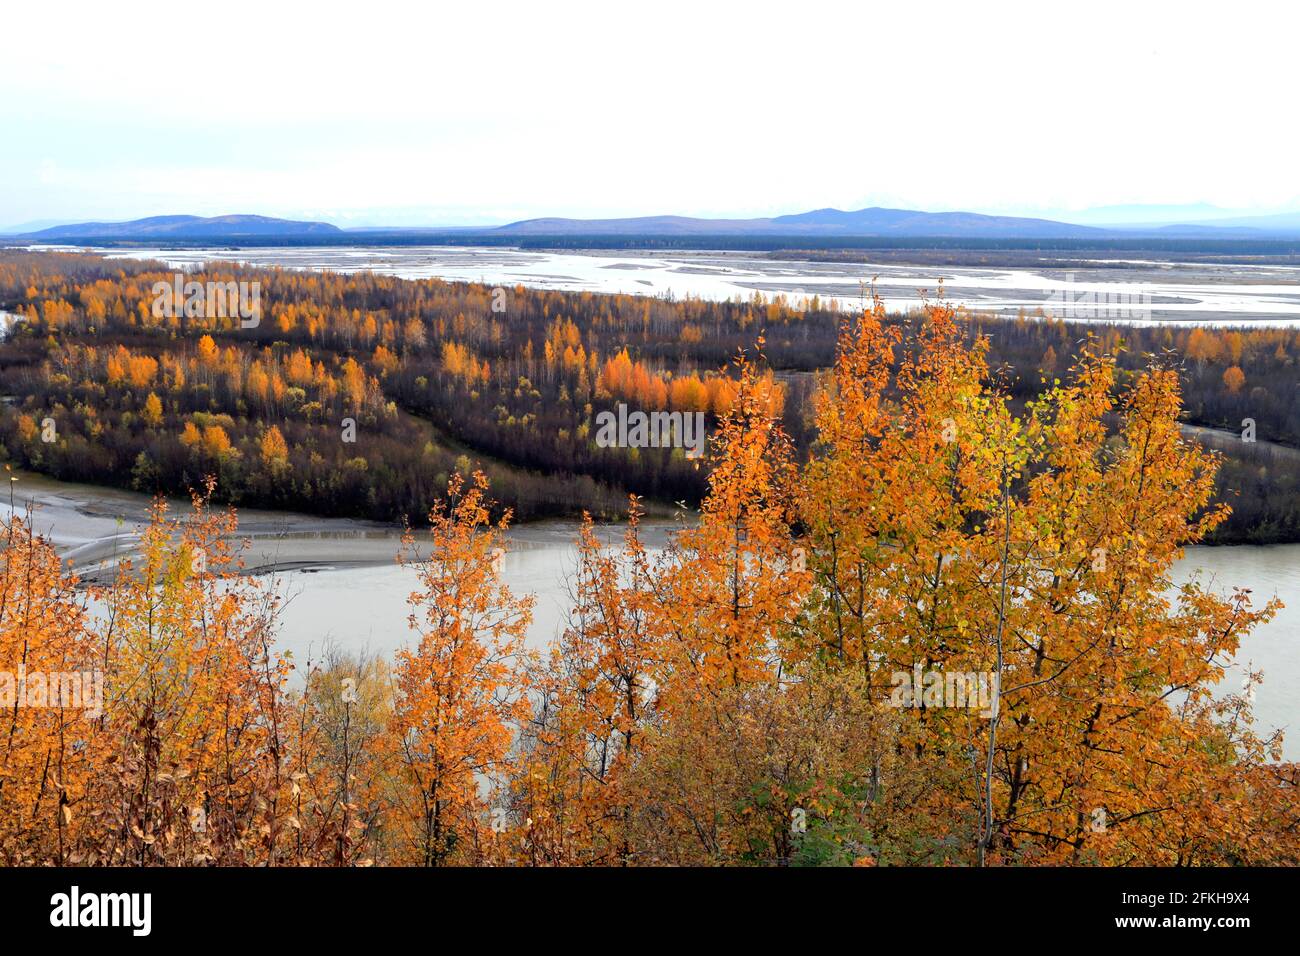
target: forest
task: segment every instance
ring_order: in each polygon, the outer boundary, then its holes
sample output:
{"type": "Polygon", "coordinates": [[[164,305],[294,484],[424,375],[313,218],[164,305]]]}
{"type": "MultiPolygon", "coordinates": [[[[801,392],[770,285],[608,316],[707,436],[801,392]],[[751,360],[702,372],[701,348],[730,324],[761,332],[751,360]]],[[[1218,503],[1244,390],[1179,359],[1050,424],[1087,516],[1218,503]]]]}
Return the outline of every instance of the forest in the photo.
{"type": "MultiPolygon", "coordinates": [[[[135,555],[107,583],[80,583],[23,515],[10,516],[0,555],[0,862],[11,865],[236,866],[806,866],[1255,865],[1300,863],[1300,767],[1280,761],[1280,737],[1252,730],[1251,688],[1211,694],[1242,638],[1279,608],[1170,577],[1179,556],[1228,520],[1230,506],[1214,499],[1220,456],[1182,431],[1184,359],[1165,352],[1134,368],[1105,342],[1086,343],[1033,398],[1014,398],[990,361],[991,343],[950,306],[931,304],[908,330],[877,307],[842,319],[811,407],[812,451],[806,455],[785,426],[794,393],[756,355],[737,355],[714,393],[705,374],[688,399],[716,417],[697,520],[652,551],[641,538],[642,502],[629,495],[622,543],[604,547],[585,515],[567,626],[546,650],[523,644],[534,599],[514,593],[499,575],[511,510],[495,504],[488,474],[454,466],[423,520],[407,531],[400,560],[414,571],[407,644],[390,659],[331,654],[299,661],[275,648],[282,597],[273,578],[240,575],[237,514],[213,503],[222,475],[209,475],[181,513],[159,498],[135,555]]],[[[40,383],[134,396],[102,428],[127,435],[185,415],[189,468],[214,467],[235,448],[262,464],[230,475],[263,476],[310,459],[313,422],[346,411],[363,427],[399,429],[403,404],[433,413],[440,389],[464,398],[511,374],[585,404],[605,390],[667,390],[687,372],[641,381],[636,364],[680,356],[679,311],[702,323],[704,306],[637,303],[647,355],[609,355],[606,302],[592,301],[591,338],[572,338],[558,298],[536,296],[545,348],[509,366],[521,335],[482,314],[428,329],[351,311],[287,307],[276,321],[284,346],[255,345],[230,357],[210,328],[171,337],[111,294],[142,279],[76,280],[78,306],[60,313],[76,263],[61,263],[30,323],[42,327],[40,383]],[[268,415],[258,447],[240,419],[196,410],[202,397],[268,415]],[[431,332],[464,348],[436,367],[408,367],[403,353],[429,354],[431,332]],[[350,338],[366,365],[338,355],[350,338]]],[[[764,355],[804,353],[806,320],[770,313],[764,355]]],[[[480,293],[377,281],[400,314],[402,295],[480,293]]],[[[504,415],[544,408],[524,387],[504,415]]],[[[735,336],[756,305],[734,306],[735,336]]]]}
{"type": "MultiPolygon", "coordinates": [[[[596,417],[621,402],[638,409],[705,413],[711,429],[727,411],[737,385],[731,361],[744,350],[761,363],[800,461],[815,452],[815,398],[830,372],[843,313],[837,303],[814,300],[797,308],[779,295],[718,303],[405,280],[367,273],[348,276],[216,264],[186,280],[258,283],[264,312],[254,328],[226,315],[154,316],[154,283],[174,283],[174,273],[158,264],[76,254],[0,252],[0,307],[18,316],[0,350],[0,444],[11,463],[60,478],[184,496],[214,474],[218,502],[392,521],[422,520],[453,474],[483,470],[497,500],[520,520],[582,514],[616,518],[628,494],[638,494],[651,509],[702,500],[708,475],[680,449],[599,447],[593,430],[596,417]]],[[[1210,535],[1211,542],[1300,541],[1300,489],[1285,452],[1300,447],[1300,330],[1219,329],[1067,323],[1036,314],[1009,320],[962,315],[963,336],[989,340],[989,363],[998,386],[1018,407],[1046,393],[1086,346],[1115,354],[1120,384],[1129,383],[1154,357],[1173,362],[1181,381],[1185,424],[1223,430],[1214,447],[1224,453],[1216,494],[1234,510],[1210,535]]],[[[923,318],[902,314],[883,320],[913,339],[923,318]]]]}

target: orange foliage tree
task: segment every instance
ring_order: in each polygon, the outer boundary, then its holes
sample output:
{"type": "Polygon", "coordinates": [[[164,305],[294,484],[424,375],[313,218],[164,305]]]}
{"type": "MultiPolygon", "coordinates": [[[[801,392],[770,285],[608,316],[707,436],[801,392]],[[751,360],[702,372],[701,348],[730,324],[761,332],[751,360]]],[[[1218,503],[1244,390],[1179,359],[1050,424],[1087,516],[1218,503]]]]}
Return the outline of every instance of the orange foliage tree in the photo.
{"type": "Polygon", "coordinates": [[[429,553],[423,558],[408,533],[403,561],[416,571],[420,588],[410,594],[410,623],[419,640],[415,647],[398,651],[394,673],[396,689],[389,743],[400,776],[394,822],[400,833],[402,858],[426,866],[480,858],[490,837],[492,777],[503,769],[510,749],[513,726],[527,714],[522,663],[523,639],[531,618],[532,597],[516,598],[501,578],[502,542],[509,514],[492,524],[485,494],[488,479],[477,472],[468,484],[458,473],[449,480],[446,499],[432,510],[429,553]]]}
{"type": "MultiPolygon", "coordinates": [[[[158,501],[138,538],[92,589],[69,573],[28,521],[11,519],[0,546],[0,861],[17,864],[799,864],[1268,864],[1300,862],[1297,768],[1252,727],[1249,693],[1213,694],[1243,637],[1278,607],[1173,577],[1175,562],[1228,516],[1214,497],[1218,457],[1181,434],[1179,374],[1161,359],[1122,375],[1114,351],[1089,341],[1064,377],[1021,405],[988,361],[988,344],[957,310],[938,302],[907,323],[888,322],[880,302],[845,324],[812,409],[818,439],[802,462],[781,423],[783,394],[772,372],[742,353],[722,409],[704,383],[653,376],[617,354],[603,383],[720,412],[702,508],[653,547],[636,498],[620,545],[606,545],[589,515],[580,526],[570,622],[544,659],[524,650],[533,600],[515,595],[502,579],[509,512],[495,521],[485,476],[454,474],[431,514],[428,542],[404,535],[414,642],[392,664],[334,658],[299,675],[274,645],[279,602],[272,586],[240,574],[236,515],[209,511],[210,486],[179,519],[158,501]],[[92,708],[63,695],[51,706],[49,674],[91,673],[92,708]]],[[[195,413],[176,425],[188,456],[243,461],[214,415],[195,413]]],[[[254,392],[300,389],[324,376],[304,353],[249,368],[254,392]]],[[[110,350],[80,357],[139,387],[149,419],[151,384],[182,371],[110,350]]],[[[573,322],[555,319],[546,340],[548,363],[598,377],[573,322]]],[[[396,326],[356,314],[355,337],[396,357],[396,326]]],[[[338,387],[355,406],[372,396],[373,380],[349,357],[338,387]]],[[[257,449],[266,464],[282,466],[290,449],[279,426],[267,423],[257,449]]],[[[228,359],[213,343],[189,373],[214,376],[228,359]]],[[[459,376],[490,377],[470,352],[448,351],[459,376]]],[[[1235,355],[1242,341],[1201,335],[1197,350],[1235,355]]],[[[311,324],[311,314],[279,312],[281,325],[311,324]]]]}

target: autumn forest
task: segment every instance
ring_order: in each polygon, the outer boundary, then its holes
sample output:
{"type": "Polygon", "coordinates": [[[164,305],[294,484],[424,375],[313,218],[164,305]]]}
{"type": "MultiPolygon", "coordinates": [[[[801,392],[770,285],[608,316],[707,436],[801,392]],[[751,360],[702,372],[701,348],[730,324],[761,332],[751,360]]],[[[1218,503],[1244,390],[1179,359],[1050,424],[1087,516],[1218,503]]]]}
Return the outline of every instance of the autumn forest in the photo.
{"type": "Polygon", "coordinates": [[[1281,737],[1255,732],[1249,690],[1223,692],[1224,665],[1246,635],[1277,612],[1277,602],[1175,581],[1170,569],[1191,543],[1300,541],[1300,491],[1286,453],[1300,445],[1300,330],[1075,325],[1032,314],[1010,321],[967,314],[941,297],[909,315],[761,296],[719,303],[213,265],[196,279],[259,285],[262,310],[255,324],[205,310],[159,316],[154,285],[174,280],[165,266],[76,253],[0,252],[0,308],[16,316],[0,349],[0,443],[9,466],[158,496],[138,551],[102,580],[79,580],[22,513],[0,532],[0,671],[100,675],[102,707],[67,706],[66,696],[0,712],[0,862],[10,865],[432,866],[823,865],[1251,865],[1300,863],[1300,767],[1281,759],[1281,737]],[[282,598],[272,577],[241,574],[238,508],[253,506],[368,519],[406,527],[400,560],[414,572],[407,644],[390,659],[335,651],[316,661],[296,659],[275,645],[282,598]],[[549,648],[524,643],[534,603],[504,581],[499,564],[512,523],[574,517],[579,553],[567,623],[549,648]],[[701,460],[679,448],[607,447],[596,441],[597,415],[618,407],[704,415],[711,439],[701,460]],[[643,519],[672,512],[692,515],[662,548],[646,544],[643,519]],[[602,543],[602,522],[620,522],[620,544],[602,543]]]}

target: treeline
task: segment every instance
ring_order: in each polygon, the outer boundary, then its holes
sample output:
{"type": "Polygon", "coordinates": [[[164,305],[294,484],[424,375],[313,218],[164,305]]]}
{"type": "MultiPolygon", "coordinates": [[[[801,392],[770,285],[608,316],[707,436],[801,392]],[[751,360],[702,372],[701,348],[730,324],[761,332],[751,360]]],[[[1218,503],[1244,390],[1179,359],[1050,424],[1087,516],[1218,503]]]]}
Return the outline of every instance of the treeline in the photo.
{"type": "MultiPolygon", "coordinates": [[[[168,238],[168,244],[177,248],[246,247],[314,247],[337,246],[404,247],[429,245],[520,248],[541,250],[592,249],[659,250],[679,252],[731,251],[778,254],[781,258],[797,258],[806,254],[838,256],[852,254],[852,250],[900,251],[914,254],[932,252],[1033,252],[1144,258],[1154,254],[1170,258],[1221,261],[1242,257],[1272,257],[1279,261],[1293,261],[1300,253],[1300,240],[1285,238],[1220,239],[1212,238],[1021,238],[918,236],[813,236],[796,234],[638,235],[583,234],[525,235],[515,233],[420,230],[405,229],[396,231],[368,230],[360,236],[353,232],[268,236],[213,236],[191,239],[168,238]]],[[[154,248],[158,241],[130,240],[112,236],[82,237],[61,239],[69,245],[121,248],[154,248]]]]}
{"type": "Polygon", "coordinates": [[[493,521],[486,476],[453,474],[419,537],[407,535],[401,556],[413,571],[409,642],[389,660],[333,654],[312,662],[283,656],[274,645],[281,600],[271,579],[239,576],[235,521],[197,498],[193,513],[177,520],[159,503],[131,558],[92,593],[103,613],[88,613],[86,591],[20,517],[0,534],[0,861],[8,865],[444,866],[787,865],[1294,865],[1300,862],[1300,773],[1279,757],[1281,738],[1252,730],[1251,691],[1212,696],[1241,640],[1279,607],[1171,578],[1184,546],[1203,540],[1227,515],[1213,500],[1216,457],[1181,433],[1179,374],[1159,358],[1122,384],[1113,356],[1087,348],[1059,384],[1019,410],[989,373],[986,340],[970,342],[949,309],[934,307],[910,341],[876,309],[846,325],[814,410],[819,442],[804,462],[781,424],[777,383],[752,361],[734,365],[735,390],[718,422],[700,514],[655,554],[642,541],[635,497],[621,546],[603,547],[589,518],[581,525],[569,623],[551,647],[529,652],[523,640],[534,606],[501,579],[506,521],[493,521]],[[22,665],[24,685],[3,681],[22,665]]]}
{"type": "MultiPolygon", "coordinates": [[[[0,353],[0,384],[10,403],[0,421],[0,440],[16,462],[61,477],[179,493],[214,472],[224,501],[393,520],[418,520],[463,459],[490,474],[496,496],[522,519],[587,511],[609,517],[627,491],[661,502],[700,501],[707,476],[680,449],[601,447],[596,440],[596,416],[623,403],[634,409],[704,413],[710,428],[725,414],[736,383],[727,365],[739,352],[760,349],[777,382],[785,427],[805,459],[817,441],[812,408],[845,315],[837,302],[813,298],[805,304],[761,295],[721,303],[404,280],[367,273],[348,276],[219,265],[185,278],[196,281],[259,283],[261,315],[255,326],[206,307],[155,317],[153,283],[174,283],[174,274],[157,265],[70,254],[7,252],[0,256],[0,303],[21,317],[0,353]]],[[[1272,441],[1300,449],[1299,332],[1291,329],[1217,329],[1065,323],[1034,314],[1009,321],[974,315],[963,324],[969,339],[986,336],[998,383],[1020,404],[1041,395],[1089,342],[1115,354],[1121,383],[1137,375],[1151,356],[1169,356],[1179,370],[1188,422],[1257,439],[1219,445],[1230,461],[1220,472],[1220,492],[1237,511],[1214,535],[1214,541],[1300,540],[1300,495],[1291,476],[1260,444],[1272,441]]],[[[907,337],[918,335],[920,317],[891,317],[907,337]]]]}
{"type": "Polygon", "coordinates": [[[1023,317],[1015,321],[976,320],[975,329],[989,338],[994,364],[1006,363],[1008,390],[1026,401],[1042,393],[1043,382],[1063,376],[1083,343],[1090,340],[1117,355],[1120,381],[1131,381],[1154,356],[1170,363],[1180,375],[1185,423],[1221,431],[1212,438],[1214,447],[1226,459],[1218,473],[1217,497],[1233,506],[1233,515],[1210,536],[1213,543],[1300,541],[1300,491],[1293,453],[1300,445],[1300,330],[1284,328],[1240,328],[1091,326],[1023,317]]]}
{"type": "Polygon", "coordinates": [[[702,411],[714,422],[731,388],[721,368],[741,344],[751,345],[764,325],[786,323],[785,349],[811,348],[801,314],[783,303],[684,303],[401,280],[367,274],[354,277],[221,267],[190,277],[196,281],[259,283],[262,313],[256,326],[246,328],[239,317],[153,313],[154,283],[173,283],[173,274],[146,263],[111,263],[85,256],[17,254],[0,260],[0,295],[20,317],[0,360],[0,388],[15,398],[0,427],[9,454],[21,463],[57,475],[177,492],[209,469],[223,477],[222,500],[417,521],[433,501],[427,493],[462,455],[491,475],[497,495],[521,518],[588,511],[612,516],[620,502],[610,488],[628,489],[665,501],[699,501],[704,476],[680,448],[602,448],[595,442],[594,416],[625,401],[642,410],[702,411]],[[190,425],[206,440],[181,441],[190,425]],[[146,412],[152,395],[161,414],[146,412]],[[54,434],[36,427],[52,421],[54,434]]]}

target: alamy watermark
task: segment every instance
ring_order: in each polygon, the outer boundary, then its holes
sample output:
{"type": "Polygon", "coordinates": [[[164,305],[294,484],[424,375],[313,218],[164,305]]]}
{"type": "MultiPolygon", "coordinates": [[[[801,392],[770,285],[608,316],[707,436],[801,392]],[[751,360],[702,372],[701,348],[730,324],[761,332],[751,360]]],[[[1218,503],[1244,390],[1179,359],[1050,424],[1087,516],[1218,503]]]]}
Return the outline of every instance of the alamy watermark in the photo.
{"type": "Polygon", "coordinates": [[[0,671],[0,710],[12,710],[16,708],[45,708],[85,710],[87,717],[98,718],[103,713],[103,672],[99,670],[56,672],[29,671],[25,665],[19,665],[17,672],[0,671]]]}
{"type": "Polygon", "coordinates": [[[260,282],[232,281],[227,282],[187,280],[184,273],[176,273],[172,282],[160,281],[153,284],[152,291],[155,297],[152,306],[152,313],[155,318],[174,318],[182,316],[193,318],[240,318],[241,328],[256,328],[261,322],[260,282]]]}
{"type": "Polygon", "coordinates": [[[698,458],[704,453],[706,439],[705,414],[701,412],[629,411],[626,403],[617,404],[617,412],[606,410],[596,414],[597,431],[595,440],[598,447],[645,448],[685,448],[687,458],[698,458]]]}
{"type": "Polygon", "coordinates": [[[997,714],[998,702],[998,684],[996,675],[991,672],[963,672],[936,670],[924,670],[918,662],[911,671],[895,671],[892,675],[892,687],[889,705],[896,708],[953,708],[978,710],[982,717],[991,718],[997,714]]]}
{"type": "Polygon", "coordinates": [[[1076,288],[1073,273],[1066,273],[1065,287],[1055,290],[1043,305],[1054,317],[1065,319],[1101,319],[1150,320],[1152,315],[1151,296],[1148,291],[1121,291],[1110,289],[1101,290],[1076,288]]]}
{"type": "Polygon", "coordinates": [[[51,910],[49,918],[50,926],[58,928],[99,927],[119,927],[131,929],[133,937],[143,937],[151,934],[151,892],[82,892],[78,885],[72,885],[68,892],[53,894],[50,899],[51,910]]]}

